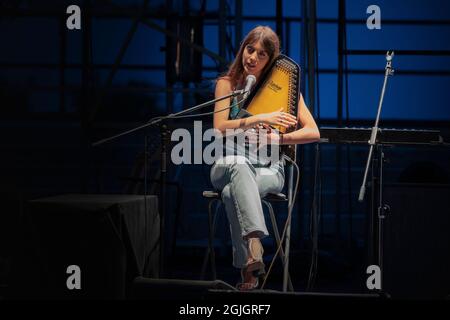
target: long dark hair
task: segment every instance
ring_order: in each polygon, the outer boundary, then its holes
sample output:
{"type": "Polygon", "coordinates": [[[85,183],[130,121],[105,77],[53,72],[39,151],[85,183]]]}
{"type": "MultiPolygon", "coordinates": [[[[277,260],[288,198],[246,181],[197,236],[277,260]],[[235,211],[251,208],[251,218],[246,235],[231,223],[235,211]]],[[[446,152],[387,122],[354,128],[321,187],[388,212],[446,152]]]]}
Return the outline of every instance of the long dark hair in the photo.
{"type": "Polygon", "coordinates": [[[270,27],[266,26],[257,26],[249,32],[242,42],[240,46],[239,50],[233,62],[230,66],[227,72],[223,76],[218,79],[223,78],[228,79],[231,83],[232,88],[236,87],[243,82],[244,72],[242,61],[243,52],[245,48],[248,44],[252,44],[260,40],[264,48],[267,52],[269,56],[269,60],[268,62],[260,74],[264,74],[266,70],[280,53],[280,41],[277,35],[270,27]]]}

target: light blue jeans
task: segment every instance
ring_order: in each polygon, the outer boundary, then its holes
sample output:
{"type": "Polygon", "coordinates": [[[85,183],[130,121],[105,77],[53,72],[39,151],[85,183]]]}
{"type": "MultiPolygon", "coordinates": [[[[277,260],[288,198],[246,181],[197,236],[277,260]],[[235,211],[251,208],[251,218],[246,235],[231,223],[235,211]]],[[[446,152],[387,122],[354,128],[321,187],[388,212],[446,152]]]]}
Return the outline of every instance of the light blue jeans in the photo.
{"type": "Polygon", "coordinates": [[[240,268],[244,267],[247,261],[248,253],[248,245],[244,237],[253,232],[261,239],[269,234],[265,222],[261,200],[267,193],[278,193],[283,189],[284,183],[284,167],[281,161],[272,164],[268,167],[262,167],[257,164],[253,164],[245,157],[238,155],[231,155],[218,159],[212,167],[210,173],[211,181],[214,187],[221,192],[222,198],[230,225],[230,229],[233,249],[233,266],[240,268]]]}

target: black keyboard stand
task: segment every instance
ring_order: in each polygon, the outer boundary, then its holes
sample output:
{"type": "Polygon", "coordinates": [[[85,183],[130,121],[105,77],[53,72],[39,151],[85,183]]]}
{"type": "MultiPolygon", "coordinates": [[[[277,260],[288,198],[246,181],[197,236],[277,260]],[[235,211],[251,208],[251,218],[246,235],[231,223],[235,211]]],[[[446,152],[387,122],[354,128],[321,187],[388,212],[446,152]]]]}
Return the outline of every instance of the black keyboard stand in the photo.
{"type": "Polygon", "coordinates": [[[385,146],[381,144],[376,145],[376,146],[371,164],[370,195],[370,210],[368,244],[369,242],[368,259],[369,265],[375,265],[379,267],[380,273],[380,288],[376,291],[385,297],[389,297],[389,295],[384,288],[383,275],[383,271],[384,263],[383,259],[384,253],[384,223],[390,212],[390,208],[389,204],[385,203],[383,197],[383,173],[384,165],[387,161],[384,150],[385,146]]]}

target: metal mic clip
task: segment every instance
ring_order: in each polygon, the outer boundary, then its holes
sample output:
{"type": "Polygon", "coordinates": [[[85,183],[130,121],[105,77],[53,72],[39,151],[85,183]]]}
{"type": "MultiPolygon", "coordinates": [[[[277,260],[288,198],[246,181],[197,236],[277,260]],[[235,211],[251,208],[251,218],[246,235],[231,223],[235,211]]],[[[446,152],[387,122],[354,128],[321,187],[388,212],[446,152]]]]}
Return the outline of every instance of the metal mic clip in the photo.
{"type": "Polygon", "coordinates": [[[232,95],[235,96],[239,95],[244,94],[245,90],[243,89],[239,90],[236,90],[232,91],[232,95]]]}
{"type": "Polygon", "coordinates": [[[386,68],[388,75],[393,75],[394,73],[394,69],[392,69],[391,64],[392,64],[392,60],[394,55],[394,51],[390,50],[386,52],[386,62],[387,60],[386,68]]]}
{"type": "Polygon", "coordinates": [[[386,59],[387,61],[391,61],[392,60],[394,55],[394,51],[387,51],[386,55],[386,59]]]}

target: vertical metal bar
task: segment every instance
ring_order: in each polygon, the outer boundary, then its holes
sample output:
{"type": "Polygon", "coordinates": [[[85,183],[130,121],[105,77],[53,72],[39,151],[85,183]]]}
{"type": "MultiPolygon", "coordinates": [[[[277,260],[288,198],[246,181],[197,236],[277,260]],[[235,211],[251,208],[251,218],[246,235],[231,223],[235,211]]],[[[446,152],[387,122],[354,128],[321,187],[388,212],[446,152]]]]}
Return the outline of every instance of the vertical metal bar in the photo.
{"type": "MultiPolygon", "coordinates": [[[[307,50],[308,72],[308,77],[309,107],[311,114],[315,115],[316,103],[316,78],[317,70],[316,66],[317,36],[317,27],[316,0],[309,0],[308,2],[307,15],[308,13],[307,32],[307,44],[308,42],[307,50]]],[[[313,168],[315,161],[314,152],[311,152],[309,159],[311,168],[313,168]]],[[[310,179],[310,186],[315,186],[315,178],[313,173],[310,179]]],[[[310,223],[314,224],[316,212],[313,212],[310,223]]],[[[311,199],[314,200],[314,188],[310,189],[311,199]]],[[[306,147],[312,151],[310,146],[306,147]]],[[[313,234],[309,235],[314,238],[313,234]]]]}
{"type": "Polygon", "coordinates": [[[82,90],[81,96],[82,96],[80,108],[80,121],[82,132],[80,142],[80,149],[82,150],[81,170],[80,178],[81,192],[87,193],[88,169],[88,163],[90,148],[88,148],[90,131],[89,115],[91,104],[90,94],[91,86],[90,79],[91,57],[92,31],[91,0],[85,0],[84,4],[83,17],[81,21],[82,25],[82,82],[81,86],[82,90]]]}
{"type": "Polygon", "coordinates": [[[242,37],[242,0],[236,0],[235,5],[235,54],[236,54],[240,46],[241,41],[243,40],[242,37]]]}
{"type": "Polygon", "coordinates": [[[188,81],[183,81],[182,86],[183,90],[182,97],[182,102],[183,104],[181,110],[186,109],[188,108],[190,104],[189,102],[191,94],[190,95],[189,88],[190,88],[189,83],[188,81]]]}
{"type": "Polygon", "coordinates": [[[66,55],[66,31],[65,16],[59,20],[59,31],[60,49],[59,54],[60,52],[60,61],[59,76],[60,80],[59,99],[60,103],[59,108],[59,113],[65,113],[65,92],[66,94],[65,87],[65,77],[66,55]]]}
{"type": "MultiPolygon", "coordinates": [[[[188,29],[191,24],[189,15],[190,9],[189,0],[183,0],[182,13],[182,26],[180,30],[180,34],[185,37],[190,33],[184,29],[188,29]]],[[[182,104],[181,111],[189,106],[189,100],[190,96],[189,87],[189,80],[183,79],[182,88],[183,88],[182,99],[182,104]]],[[[186,47],[182,44],[181,55],[181,64],[180,68],[181,72],[185,72],[183,65],[187,63],[187,58],[188,54],[185,54],[186,47]]],[[[182,78],[185,77],[181,74],[182,78]]],[[[189,35],[188,38],[190,40],[189,35]]]]}
{"type": "Polygon", "coordinates": [[[348,213],[348,226],[349,230],[348,235],[348,241],[347,246],[351,253],[352,250],[353,236],[353,210],[352,201],[353,197],[352,190],[352,176],[351,155],[353,150],[348,144],[344,147],[346,148],[347,164],[347,191],[348,213]]]}
{"type": "Polygon", "coordinates": [[[376,212],[377,200],[378,202],[376,189],[378,181],[375,174],[376,167],[375,166],[377,160],[374,157],[370,163],[371,167],[371,191],[370,212],[370,216],[368,217],[369,223],[369,234],[368,243],[369,251],[368,249],[369,264],[373,264],[377,263],[377,257],[375,256],[376,246],[376,219],[375,221],[376,212]]]}
{"type": "MultiPolygon", "coordinates": [[[[347,191],[348,213],[348,229],[349,227],[347,247],[350,251],[352,255],[353,231],[353,213],[352,198],[353,200],[352,187],[351,154],[353,150],[350,145],[346,145],[347,167],[347,191]]],[[[346,113],[345,120],[345,124],[348,128],[350,126],[349,111],[349,80],[348,56],[346,53],[343,58],[344,58],[344,66],[345,88],[345,107],[346,113]]],[[[348,49],[347,34],[347,25],[345,24],[343,32],[343,48],[345,51],[348,49]]]]}
{"type": "MultiPolygon", "coordinates": [[[[166,8],[167,12],[166,19],[166,29],[171,31],[171,19],[173,19],[173,0],[166,0],[166,8]]],[[[174,94],[173,90],[166,90],[166,113],[173,113],[174,99],[174,94]]],[[[165,66],[166,64],[166,87],[172,89],[174,84],[169,81],[170,76],[171,68],[170,64],[174,61],[166,61],[165,66]]],[[[172,50],[170,47],[172,38],[166,34],[165,41],[166,50],[172,50]]],[[[166,53],[166,60],[168,56],[166,53]]]]}
{"type": "Polygon", "coordinates": [[[159,237],[160,251],[159,277],[162,278],[164,277],[165,259],[165,234],[166,236],[165,227],[165,223],[167,212],[167,191],[166,187],[167,179],[167,147],[169,138],[169,134],[167,129],[167,125],[163,123],[160,127],[161,133],[161,167],[160,190],[160,233],[159,237]]]}
{"type": "MultiPolygon", "coordinates": [[[[337,121],[340,128],[342,124],[343,96],[343,34],[345,26],[345,0],[339,0],[338,9],[338,86],[337,99],[338,97],[337,105],[338,111],[337,109],[338,117],[337,121]]],[[[341,145],[338,144],[336,147],[336,199],[335,197],[336,209],[335,221],[336,243],[337,249],[340,249],[341,231],[341,169],[341,164],[342,150],[341,145]]]]}
{"type": "Polygon", "coordinates": [[[345,0],[339,0],[338,7],[338,90],[337,94],[338,100],[338,108],[337,112],[338,118],[338,126],[340,127],[342,126],[343,110],[343,52],[344,54],[343,47],[343,34],[345,31],[345,0]]]}
{"type": "Polygon", "coordinates": [[[80,109],[81,120],[83,123],[87,121],[89,102],[89,73],[90,57],[91,31],[90,0],[85,0],[85,7],[83,11],[82,28],[82,78],[81,76],[82,81],[81,85],[82,89],[82,101],[80,106],[81,110],[80,109]]]}
{"type": "MultiPolygon", "coordinates": [[[[306,65],[306,49],[307,27],[307,0],[303,0],[302,3],[301,14],[302,18],[301,23],[302,32],[300,35],[300,43],[301,47],[300,52],[300,59],[301,65],[304,69],[306,65]]],[[[304,70],[302,70],[301,75],[301,81],[300,86],[301,92],[305,92],[305,82],[306,78],[304,70]]]]}
{"type": "MultiPolygon", "coordinates": [[[[226,22],[227,24],[226,17],[226,0],[220,0],[219,3],[219,24],[218,28],[219,36],[219,55],[224,58],[226,58],[226,22]]],[[[221,64],[221,71],[225,70],[225,65],[222,61],[221,64]]]]}
{"type": "MultiPolygon", "coordinates": [[[[214,241],[216,225],[217,217],[219,206],[216,209],[213,217],[211,220],[211,205],[212,203],[210,202],[208,215],[209,231],[209,242],[210,258],[212,277],[213,280],[216,280],[217,278],[216,262],[214,245],[214,241]]],[[[216,200],[219,201],[221,200],[216,200]]]]}
{"type": "Polygon", "coordinates": [[[378,219],[378,265],[381,271],[380,277],[381,291],[385,290],[384,289],[384,275],[383,270],[384,272],[383,263],[384,265],[383,256],[383,250],[384,234],[383,234],[385,214],[385,205],[383,202],[383,173],[384,153],[381,144],[378,149],[379,155],[379,190],[378,188],[379,196],[378,219]]]}
{"type": "Polygon", "coordinates": [[[284,45],[283,26],[283,1],[281,0],[276,0],[276,32],[278,35],[280,39],[281,44],[284,45]]]}
{"type": "MultiPolygon", "coordinates": [[[[285,244],[285,263],[283,267],[283,292],[287,292],[288,285],[289,281],[289,261],[290,247],[291,229],[292,215],[286,229],[285,244]]],[[[293,165],[289,165],[288,170],[288,208],[292,208],[294,204],[292,203],[293,197],[293,165]]]]}
{"type": "MultiPolygon", "coordinates": [[[[301,46],[300,51],[300,57],[301,65],[303,69],[300,76],[301,80],[300,87],[300,92],[305,92],[306,88],[306,75],[304,71],[306,64],[306,49],[307,27],[307,0],[303,0],[302,3],[301,14],[302,20],[301,22],[302,32],[300,35],[300,42],[301,46]]],[[[301,207],[299,221],[299,229],[301,233],[303,230],[304,220],[306,216],[304,213],[307,210],[306,201],[301,201],[301,207]]],[[[305,155],[305,146],[301,145],[297,147],[300,153],[300,163],[304,163],[305,155]]],[[[300,179],[300,183],[299,187],[301,194],[301,199],[305,199],[305,193],[304,182],[303,184],[304,179],[300,179]]],[[[303,240],[302,237],[306,238],[305,233],[300,234],[300,240],[303,240]]]]}
{"type": "Polygon", "coordinates": [[[308,15],[308,39],[307,37],[308,45],[308,76],[309,84],[308,82],[309,102],[309,109],[312,114],[314,114],[316,97],[315,92],[316,83],[315,82],[316,67],[315,60],[315,51],[318,49],[315,47],[316,41],[316,28],[317,30],[316,21],[316,11],[315,0],[309,0],[308,15]]]}
{"type": "Polygon", "coordinates": [[[285,51],[289,57],[290,55],[290,26],[291,22],[289,21],[287,21],[286,24],[286,30],[285,34],[286,42],[285,40],[284,44],[285,51]]]}
{"type": "Polygon", "coordinates": [[[221,205],[221,199],[211,199],[208,204],[208,247],[205,253],[201,271],[201,275],[200,280],[204,280],[207,268],[208,260],[210,260],[210,263],[213,280],[216,280],[215,254],[214,243],[215,223],[218,212],[221,205]],[[212,206],[216,201],[217,203],[214,215],[212,213],[212,206]]]}

